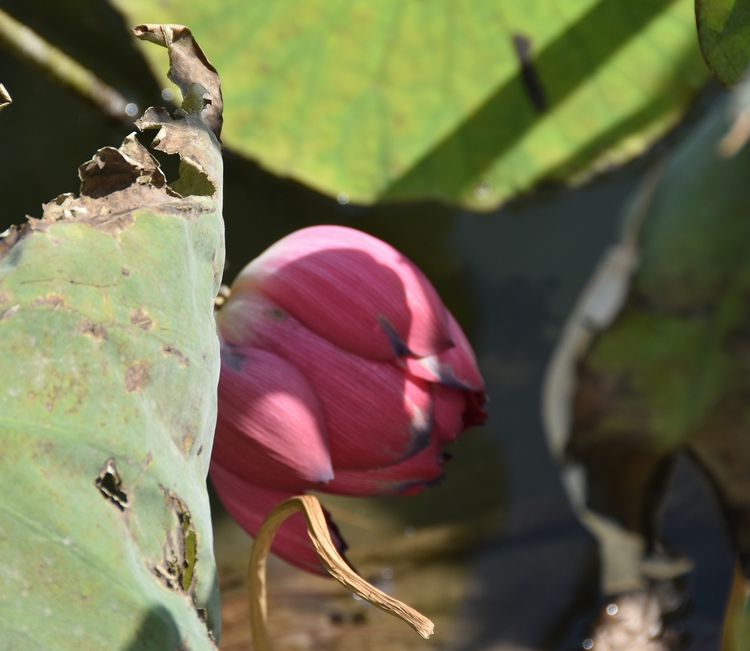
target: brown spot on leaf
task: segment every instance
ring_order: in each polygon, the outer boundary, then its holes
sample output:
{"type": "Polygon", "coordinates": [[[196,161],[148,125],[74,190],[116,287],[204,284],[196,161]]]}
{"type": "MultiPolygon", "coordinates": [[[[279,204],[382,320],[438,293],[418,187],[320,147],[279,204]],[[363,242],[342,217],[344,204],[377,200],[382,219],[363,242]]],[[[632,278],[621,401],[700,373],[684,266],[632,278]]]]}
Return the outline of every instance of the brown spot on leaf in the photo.
{"type": "Polygon", "coordinates": [[[32,302],[34,306],[40,306],[51,305],[56,308],[65,304],[64,298],[58,294],[54,293],[50,293],[45,296],[35,298],[32,302]]]}
{"type": "Polygon", "coordinates": [[[164,554],[163,562],[153,568],[154,573],[161,582],[168,588],[179,593],[186,593],[191,595],[194,587],[194,572],[197,559],[197,537],[190,512],[185,504],[179,497],[161,486],[164,495],[167,509],[171,511],[175,518],[174,524],[165,530],[166,537],[163,548],[164,554]]]}
{"type": "Polygon", "coordinates": [[[153,319],[149,316],[147,312],[140,308],[136,310],[131,308],[130,312],[130,320],[133,325],[146,331],[150,331],[153,326],[153,319]]]}
{"type": "Polygon", "coordinates": [[[183,368],[187,368],[189,366],[190,360],[188,356],[183,353],[179,350],[169,345],[165,344],[162,349],[165,354],[174,356],[177,360],[179,366],[183,368]]]}
{"type": "Polygon", "coordinates": [[[147,362],[141,361],[135,361],[127,368],[125,376],[125,386],[128,393],[137,392],[141,390],[149,380],[149,366],[147,362]]]}
{"type": "Polygon", "coordinates": [[[106,331],[101,324],[96,324],[87,319],[82,319],[79,323],[77,327],[78,332],[83,333],[81,334],[92,336],[97,339],[106,339],[106,331]]]}
{"type": "Polygon", "coordinates": [[[124,277],[128,277],[130,276],[130,272],[128,268],[123,267],[121,271],[122,276],[124,277]]]}
{"type": "Polygon", "coordinates": [[[194,442],[194,438],[191,431],[186,431],[182,438],[182,450],[183,454],[187,455],[192,448],[194,442]]]}
{"type": "Polygon", "coordinates": [[[20,306],[21,305],[17,304],[0,312],[0,321],[3,321],[9,319],[19,310],[20,306]]]}

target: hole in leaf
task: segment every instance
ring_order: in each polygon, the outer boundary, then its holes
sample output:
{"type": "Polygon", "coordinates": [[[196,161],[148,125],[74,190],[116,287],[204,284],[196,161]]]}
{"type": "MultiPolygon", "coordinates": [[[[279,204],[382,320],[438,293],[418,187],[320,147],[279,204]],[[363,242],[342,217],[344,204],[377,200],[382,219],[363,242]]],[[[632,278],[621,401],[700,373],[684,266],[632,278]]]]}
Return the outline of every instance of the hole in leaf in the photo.
{"type": "Polygon", "coordinates": [[[129,506],[127,493],[122,490],[122,483],[117,471],[114,458],[110,458],[105,463],[95,481],[95,484],[104,497],[114,504],[121,512],[129,506]]]}
{"type": "Polygon", "coordinates": [[[163,173],[166,178],[168,186],[179,179],[180,174],[180,158],[179,154],[168,154],[151,146],[154,136],[153,132],[147,131],[145,132],[137,132],[136,137],[139,141],[158,162],[163,173]]]}

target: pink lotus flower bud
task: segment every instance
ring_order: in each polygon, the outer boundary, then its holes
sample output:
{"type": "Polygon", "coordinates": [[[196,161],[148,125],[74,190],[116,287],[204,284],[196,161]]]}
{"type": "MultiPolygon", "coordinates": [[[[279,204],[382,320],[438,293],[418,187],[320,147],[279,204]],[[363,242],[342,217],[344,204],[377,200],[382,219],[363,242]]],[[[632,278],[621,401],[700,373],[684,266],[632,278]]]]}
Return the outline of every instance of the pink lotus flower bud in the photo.
{"type": "MultiPolygon", "coordinates": [[[[306,489],[349,495],[407,495],[441,480],[446,456],[441,449],[467,428],[486,420],[484,385],[468,340],[421,270],[387,244],[357,230],[335,226],[320,226],[299,230],[276,243],[242,270],[216,320],[222,340],[222,367],[219,388],[219,413],[210,471],[217,492],[232,516],[253,536],[264,517],[279,501],[306,489]]],[[[273,551],[295,565],[322,573],[300,517],[283,526],[273,543],[273,551]]]]}

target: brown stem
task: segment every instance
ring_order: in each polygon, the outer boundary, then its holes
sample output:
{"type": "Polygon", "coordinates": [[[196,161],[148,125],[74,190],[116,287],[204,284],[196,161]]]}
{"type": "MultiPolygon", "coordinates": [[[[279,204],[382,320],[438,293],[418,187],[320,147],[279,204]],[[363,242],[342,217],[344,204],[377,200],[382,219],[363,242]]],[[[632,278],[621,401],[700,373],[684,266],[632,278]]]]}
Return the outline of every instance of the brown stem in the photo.
{"type": "Polygon", "coordinates": [[[427,640],[434,631],[433,623],[418,612],[399,601],[388,596],[367,582],[354,572],[339,555],[330,537],[324,513],[318,499],[309,495],[301,495],[287,499],[276,507],[265,519],[255,539],[250,556],[249,581],[250,599],[250,611],[253,645],[254,651],[271,651],[266,625],[267,615],[266,586],[266,562],[273,538],[278,528],[287,517],[298,511],[302,511],[306,518],[309,536],[322,563],[332,576],[347,588],[373,605],[404,620],[421,636],[427,640]]]}
{"type": "Polygon", "coordinates": [[[126,98],[102,81],[82,65],[42,38],[32,30],[0,9],[0,44],[23,60],[31,63],[47,74],[55,81],[74,92],[99,109],[107,116],[118,121],[133,121],[137,109],[132,108],[128,113],[128,102],[126,98]]]}

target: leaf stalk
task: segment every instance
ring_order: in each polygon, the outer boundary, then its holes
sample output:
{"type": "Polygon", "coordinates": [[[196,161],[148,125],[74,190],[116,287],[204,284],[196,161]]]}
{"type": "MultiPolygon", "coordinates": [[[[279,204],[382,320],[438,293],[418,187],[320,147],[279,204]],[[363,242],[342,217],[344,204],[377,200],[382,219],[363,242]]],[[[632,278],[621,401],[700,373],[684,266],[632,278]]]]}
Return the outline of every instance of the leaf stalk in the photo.
{"type": "Polygon", "coordinates": [[[138,108],[127,109],[131,105],[125,97],[101,80],[96,75],[59,49],[48,42],[31,29],[0,9],[0,44],[19,58],[33,65],[64,87],[78,95],[101,111],[108,117],[117,121],[133,122],[138,108]]]}

